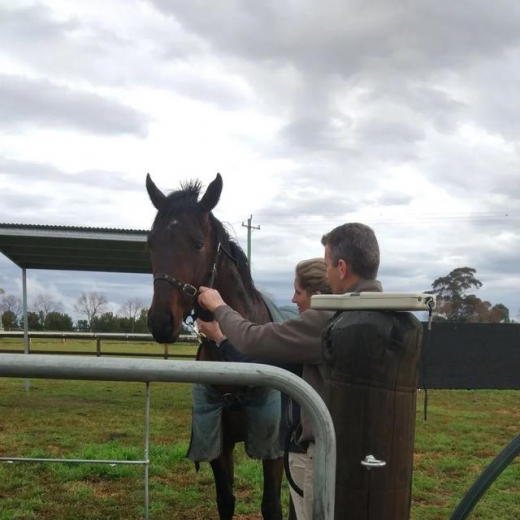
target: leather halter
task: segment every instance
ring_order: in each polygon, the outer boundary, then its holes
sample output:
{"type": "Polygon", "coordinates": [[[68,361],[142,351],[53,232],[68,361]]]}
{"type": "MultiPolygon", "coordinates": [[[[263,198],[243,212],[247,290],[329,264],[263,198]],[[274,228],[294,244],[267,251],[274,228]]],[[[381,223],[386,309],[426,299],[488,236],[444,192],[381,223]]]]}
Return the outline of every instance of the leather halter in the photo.
{"type": "MultiPolygon", "coordinates": [[[[196,297],[199,291],[197,288],[190,284],[182,281],[166,273],[156,273],[154,276],[154,284],[158,281],[164,281],[181,290],[185,296],[192,299],[196,297]]],[[[221,242],[219,241],[216,248],[215,255],[210,274],[210,279],[207,287],[213,288],[217,276],[218,266],[222,252],[224,252],[229,259],[236,264],[237,260],[227,251],[223,247],[221,242]]]]}
{"type": "MultiPolygon", "coordinates": [[[[200,290],[188,283],[183,282],[172,276],[166,273],[156,273],[154,276],[154,284],[158,281],[165,281],[181,290],[183,294],[189,298],[195,298],[200,290]]],[[[212,288],[216,279],[218,264],[222,250],[223,249],[220,241],[217,246],[214,260],[210,276],[210,280],[208,284],[208,287],[212,288]]]]}
{"type": "Polygon", "coordinates": [[[172,276],[165,273],[158,273],[154,275],[154,283],[158,281],[165,281],[177,288],[181,289],[184,295],[190,298],[194,298],[198,293],[198,289],[191,285],[192,284],[185,283],[172,276]]]}

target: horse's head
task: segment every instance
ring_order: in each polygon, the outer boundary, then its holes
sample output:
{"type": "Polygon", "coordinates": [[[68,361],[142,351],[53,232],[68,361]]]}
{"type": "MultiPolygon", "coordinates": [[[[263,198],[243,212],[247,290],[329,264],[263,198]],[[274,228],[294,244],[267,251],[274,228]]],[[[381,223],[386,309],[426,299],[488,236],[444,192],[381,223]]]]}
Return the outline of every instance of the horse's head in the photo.
{"type": "Polygon", "coordinates": [[[193,182],[182,185],[180,190],[172,192],[167,196],[158,189],[148,174],[146,181],[147,191],[152,202],[158,212],[148,237],[148,243],[151,253],[152,272],[154,276],[154,289],[152,303],[148,313],[148,326],[155,340],[160,343],[175,342],[179,335],[182,323],[196,302],[196,293],[199,286],[208,283],[216,246],[211,224],[211,211],[218,203],[223,186],[221,177],[218,173],[199,201],[201,186],[200,182],[193,182]]]}

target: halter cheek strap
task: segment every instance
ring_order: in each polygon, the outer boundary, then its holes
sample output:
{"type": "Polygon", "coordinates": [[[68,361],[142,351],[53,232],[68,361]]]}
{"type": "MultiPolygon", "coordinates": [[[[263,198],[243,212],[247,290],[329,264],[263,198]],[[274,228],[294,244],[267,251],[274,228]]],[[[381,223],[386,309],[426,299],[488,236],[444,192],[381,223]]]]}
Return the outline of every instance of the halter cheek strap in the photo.
{"type": "MultiPolygon", "coordinates": [[[[158,281],[164,281],[181,290],[184,295],[191,299],[195,299],[199,291],[196,287],[188,283],[183,282],[172,276],[166,273],[156,273],[154,276],[154,284],[158,281]]],[[[216,248],[214,260],[212,266],[208,287],[213,288],[217,276],[218,266],[222,251],[233,263],[237,264],[237,260],[223,247],[221,242],[219,241],[216,248]]],[[[213,321],[213,313],[204,309],[195,300],[195,303],[190,311],[185,317],[190,316],[190,314],[194,322],[198,317],[204,321],[213,321]]]]}

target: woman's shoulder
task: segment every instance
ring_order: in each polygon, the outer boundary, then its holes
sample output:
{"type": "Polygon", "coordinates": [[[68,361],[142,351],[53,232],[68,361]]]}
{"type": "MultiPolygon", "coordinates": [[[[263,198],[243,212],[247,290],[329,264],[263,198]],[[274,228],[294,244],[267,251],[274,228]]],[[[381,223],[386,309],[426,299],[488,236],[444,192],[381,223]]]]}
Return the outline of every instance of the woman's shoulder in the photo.
{"type": "Polygon", "coordinates": [[[300,319],[306,322],[313,323],[319,322],[320,323],[326,323],[336,314],[332,311],[325,311],[312,309],[308,309],[300,315],[300,319]]]}

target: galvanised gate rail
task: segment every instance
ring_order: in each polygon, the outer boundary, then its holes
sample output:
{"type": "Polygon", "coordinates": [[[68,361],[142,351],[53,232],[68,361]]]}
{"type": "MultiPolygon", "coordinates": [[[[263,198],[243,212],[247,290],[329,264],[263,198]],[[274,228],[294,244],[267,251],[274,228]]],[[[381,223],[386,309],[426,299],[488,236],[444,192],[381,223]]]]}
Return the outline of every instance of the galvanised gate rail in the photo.
{"type": "MultiPolygon", "coordinates": [[[[144,465],[145,518],[148,518],[149,504],[149,422],[150,382],[172,382],[251,385],[272,387],[288,394],[305,407],[311,421],[316,442],[314,460],[314,493],[313,516],[314,520],[332,520],[334,516],[336,457],[336,442],[333,422],[324,402],[313,388],[300,378],[285,370],[263,364],[137,359],[128,358],[124,359],[38,355],[22,356],[18,354],[0,354],[0,377],[81,380],[140,382],[146,383],[145,455],[143,461],[131,461],[75,460],[79,462],[116,464],[127,463],[144,465]]],[[[0,461],[9,462],[72,462],[72,459],[33,459],[1,456],[0,461]]]]}

